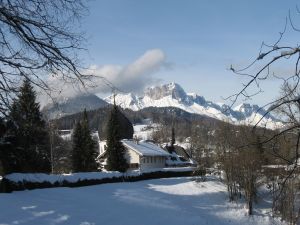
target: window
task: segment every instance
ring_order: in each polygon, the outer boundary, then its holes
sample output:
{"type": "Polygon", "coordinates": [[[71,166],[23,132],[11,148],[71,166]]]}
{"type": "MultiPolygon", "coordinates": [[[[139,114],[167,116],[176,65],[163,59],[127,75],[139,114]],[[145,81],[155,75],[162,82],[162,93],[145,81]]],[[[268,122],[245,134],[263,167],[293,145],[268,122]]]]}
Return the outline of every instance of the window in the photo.
{"type": "Polygon", "coordinates": [[[131,169],[135,169],[139,167],[139,164],[137,163],[131,163],[133,164],[129,164],[129,166],[131,169]]]}

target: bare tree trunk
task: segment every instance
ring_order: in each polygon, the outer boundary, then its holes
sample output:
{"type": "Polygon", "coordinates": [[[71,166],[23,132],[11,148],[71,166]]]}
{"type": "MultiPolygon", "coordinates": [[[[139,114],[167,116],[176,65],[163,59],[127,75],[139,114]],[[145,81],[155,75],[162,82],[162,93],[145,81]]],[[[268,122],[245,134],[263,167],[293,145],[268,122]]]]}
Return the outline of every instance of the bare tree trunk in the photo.
{"type": "Polygon", "coordinates": [[[250,201],[249,199],[248,204],[248,215],[253,215],[253,205],[251,204],[253,204],[251,199],[250,201]]]}

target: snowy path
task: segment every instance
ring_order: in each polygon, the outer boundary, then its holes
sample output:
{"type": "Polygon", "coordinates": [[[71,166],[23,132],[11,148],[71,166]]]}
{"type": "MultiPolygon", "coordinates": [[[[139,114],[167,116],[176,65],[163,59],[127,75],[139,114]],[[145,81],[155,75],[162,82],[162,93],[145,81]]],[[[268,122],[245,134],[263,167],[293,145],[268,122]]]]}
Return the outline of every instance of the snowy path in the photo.
{"type": "Polygon", "coordinates": [[[14,192],[10,194],[0,194],[0,225],[22,224],[51,225],[59,224],[82,225],[100,224],[107,225],[152,225],[161,224],[184,225],[239,225],[241,224],[278,225],[282,223],[258,212],[250,218],[246,216],[246,210],[242,207],[236,204],[228,203],[226,197],[226,187],[221,183],[213,180],[200,183],[196,183],[187,178],[169,178],[136,182],[132,183],[118,183],[76,188],[57,188],[38,190],[14,192]]]}

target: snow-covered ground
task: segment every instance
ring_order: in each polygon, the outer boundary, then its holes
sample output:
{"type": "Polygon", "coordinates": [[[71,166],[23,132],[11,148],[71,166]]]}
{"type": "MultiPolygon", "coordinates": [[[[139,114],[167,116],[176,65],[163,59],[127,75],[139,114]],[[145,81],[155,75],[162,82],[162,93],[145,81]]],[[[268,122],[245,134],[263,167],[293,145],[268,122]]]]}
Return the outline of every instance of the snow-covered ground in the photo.
{"type": "Polygon", "coordinates": [[[154,129],[148,129],[147,130],[148,126],[147,124],[138,124],[133,126],[134,128],[134,136],[139,139],[143,140],[147,140],[152,139],[152,134],[154,129]]]}
{"type": "MultiPolygon", "coordinates": [[[[5,178],[11,181],[16,183],[19,182],[36,182],[38,183],[49,182],[53,184],[56,182],[60,182],[61,184],[64,180],[65,181],[72,183],[76,183],[80,180],[100,180],[106,178],[115,178],[123,176],[123,174],[119,172],[115,171],[107,171],[103,172],[95,172],[81,173],[59,174],[55,174],[33,173],[13,173],[5,176],[5,178]]],[[[137,173],[132,173],[129,175],[133,176],[137,176],[139,174],[137,173]]]]}
{"type": "Polygon", "coordinates": [[[153,123],[152,122],[148,120],[144,123],[140,124],[136,124],[132,127],[134,127],[134,137],[137,137],[138,139],[145,140],[151,140],[153,135],[153,132],[158,129],[158,128],[160,125],[161,124],[153,123]]]}
{"type": "Polygon", "coordinates": [[[134,170],[128,171],[130,172],[123,173],[116,171],[112,171],[90,172],[75,173],[65,174],[56,174],[34,173],[14,173],[6,175],[5,178],[11,181],[16,183],[21,182],[34,182],[39,183],[48,182],[53,184],[56,182],[62,183],[62,182],[66,181],[70,183],[75,183],[81,180],[100,180],[106,178],[116,178],[125,176],[126,177],[136,177],[142,174],[157,172],[191,172],[195,170],[195,167],[167,167],[165,168],[149,168],[134,170]]]}
{"type": "Polygon", "coordinates": [[[56,188],[14,192],[9,194],[0,194],[0,225],[22,224],[51,225],[60,224],[97,225],[95,224],[116,225],[148,225],[161,224],[184,225],[241,225],[239,224],[252,225],[256,224],[263,225],[275,225],[284,224],[278,219],[274,219],[268,214],[269,210],[266,202],[260,205],[254,216],[248,217],[246,210],[241,204],[229,203],[227,199],[226,188],[222,183],[212,178],[205,182],[198,183],[188,178],[169,178],[127,183],[121,183],[107,184],[76,188],[56,188]]]}

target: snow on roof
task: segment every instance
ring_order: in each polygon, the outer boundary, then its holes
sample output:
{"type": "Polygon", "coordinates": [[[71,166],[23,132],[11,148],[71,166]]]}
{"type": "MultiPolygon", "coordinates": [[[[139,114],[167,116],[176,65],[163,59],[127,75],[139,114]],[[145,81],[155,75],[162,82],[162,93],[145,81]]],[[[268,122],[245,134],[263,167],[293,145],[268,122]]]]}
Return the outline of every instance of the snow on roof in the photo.
{"type": "Polygon", "coordinates": [[[137,143],[132,140],[122,140],[122,144],[123,143],[125,147],[129,148],[138,153],[139,155],[144,156],[169,156],[171,155],[158,146],[152,143],[145,141],[139,141],[139,143],[137,143]]]}

